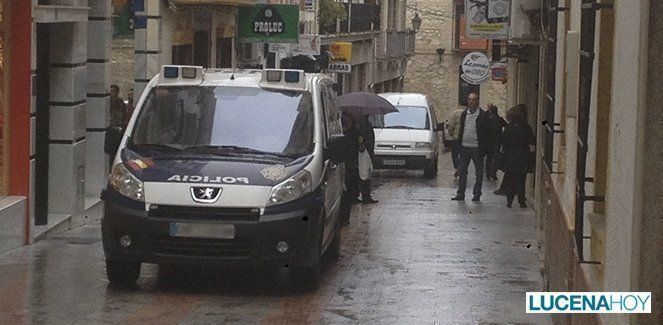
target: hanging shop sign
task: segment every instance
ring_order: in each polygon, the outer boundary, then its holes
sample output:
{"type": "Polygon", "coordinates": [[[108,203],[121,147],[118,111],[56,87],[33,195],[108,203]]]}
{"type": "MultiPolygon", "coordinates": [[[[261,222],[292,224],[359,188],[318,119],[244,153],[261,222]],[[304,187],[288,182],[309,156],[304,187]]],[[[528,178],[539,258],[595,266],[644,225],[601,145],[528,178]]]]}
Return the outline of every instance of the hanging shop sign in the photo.
{"type": "Polygon", "coordinates": [[[328,65],[328,72],[333,73],[351,73],[351,65],[350,63],[340,62],[330,62],[328,65]]]}
{"type": "Polygon", "coordinates": [[[299,34],[299,41],[297,44],[289,43],[269,43],[269,52],[275,52],[284,53],[289,56],[306,55],[320,55],[320,39],[318,34],[299,34]]]}
{"type": "Polygon", "coordinates": [[[464,57],[461,65],[462,73],[461,78],[470,84],[479,85],[489,80],[491,76],[490,73],[490,62],[486,55],[480,52],[471,52],[464,57]]]}
{"type": "Polygon", "coordinates": [[[250,42],[285,43],[298,43],[299,9],[298,5],[259,5],[251,7],[238,7],[238,17],[248,17],[239,20],[239,31],[238,38],[243,41],[250,42]]]}
{"type": "Polygon", "coordinates": [[[491,74],[492,80],[497,81],[501,81],[503,82],[507,80],[507,65],[505,64],[500,63],[498,64],[494,64],[491,68],[491,74]]]}
{"type": "Polygon", "coordinates": [[[352,42],[336,42],[331,44],[329,48],[331,53],[333,57],[330,60],[328,67],[328,72],[341,73],[351,73],[352,46],[352,42]]]}
{"type": "Polygon", "coordinates": [[[299,34],[299,44],[292,49],[292,55],[319,55],[321,46],[320,41],[320,36],[317,34],[299,34]]]}
{"type": "Polygon", "coordinates": [[[510,10],[510,0],[465,0],[466,38],[504,39],[508,38],[510,10]]]}

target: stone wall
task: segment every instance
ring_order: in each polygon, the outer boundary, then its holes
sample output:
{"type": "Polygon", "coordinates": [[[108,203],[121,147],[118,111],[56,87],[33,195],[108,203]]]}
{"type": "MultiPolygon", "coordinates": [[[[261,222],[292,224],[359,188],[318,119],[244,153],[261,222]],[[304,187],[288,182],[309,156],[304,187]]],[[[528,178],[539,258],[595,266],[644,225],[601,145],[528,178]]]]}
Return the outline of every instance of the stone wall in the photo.
{"type": "MultiPolygon", "coordinates": [[[[419,15],[422,19],[421,27],[416,36],[416,52],[409,60],[405,79],[404,92],[419,92],[428,95],[432,100],[437,112],[439,120],[446,120],[458,105],[458,71],[461,60],[466,53],[453,51],[453,0],[418,0],[416,4],[419,15]],[[441,59],[435,50],[442,47],[445,51],[441,59]]],[[[484,106],[489,103],[493,103],[503,109],[506,102],[506,86],[500,82],[490,81],[481,86],[481,105],[484,106]]],[[[413,1],[408,1],[407,24],[415,14],[413,1]]]]}

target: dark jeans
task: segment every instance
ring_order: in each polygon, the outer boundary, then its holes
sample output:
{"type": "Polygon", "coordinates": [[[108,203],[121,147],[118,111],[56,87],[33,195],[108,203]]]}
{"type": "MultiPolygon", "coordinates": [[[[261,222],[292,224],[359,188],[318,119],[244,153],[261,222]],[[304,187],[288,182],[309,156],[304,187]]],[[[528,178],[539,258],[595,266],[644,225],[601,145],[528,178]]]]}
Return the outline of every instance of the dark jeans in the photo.
{"type": "Polygon", "coordinates": [[[461,144],[457,141],[450,141],[451,154],[452,162],[454,169],[458,169],[460,166],[460,158],[461,144]]]}
{"type": "Polygon", "coordinates": [[[476,179],[473,192],[474,196],[480,197],[482,193],[483,170],[484,166],[483,161],[483,156],[479,148],[470,148],[461,146],[460,153],[460,163],[459,167],[460,169],[459,182],[457,194],[460,197],[464,197],[466,186],[468,169],[470,161],[474,163],[476,179]]]}
{"type": "Polygon", "coordinates": [[[518,197],[518,201],[520,205],[524,205],[526,201],[525,196],[525,188],[526,174],[522,173],[506,173],[503,181],[507,197],[507,203],[510,205],[513,201],[516,194],[518,197]]]}

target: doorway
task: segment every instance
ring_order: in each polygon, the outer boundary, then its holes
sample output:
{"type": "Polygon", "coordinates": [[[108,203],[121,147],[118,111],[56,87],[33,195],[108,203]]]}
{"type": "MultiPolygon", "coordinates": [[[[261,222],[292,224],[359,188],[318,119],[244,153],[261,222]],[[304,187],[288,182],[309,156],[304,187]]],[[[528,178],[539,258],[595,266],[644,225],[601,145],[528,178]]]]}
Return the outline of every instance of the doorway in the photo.
{"type": "Polygon", "coordinates": [[[37,62],[35,91],[36,95],[35,138],[35,165],[34,188],[34,207],[35,225],[46,225],[48,221],[49,155],[49,139],[50,119],[49,115],[50,95],[49,79],[50,75],[50,24],[36,23],[37,49],[36,60],[37,62]]]}
{"type": "Polygon", "coordinates": [[[194,35],[193,54],[194,65],[199,66],[205,67],[209,67],[210,51],[210,39],[209,32],[205,30],[196,31],[194,35]]]}
{"type": "Polygon", "coordinates": [[[232,68],[232,38],[217,38],[217,45],[216,68],[232,68]]]}

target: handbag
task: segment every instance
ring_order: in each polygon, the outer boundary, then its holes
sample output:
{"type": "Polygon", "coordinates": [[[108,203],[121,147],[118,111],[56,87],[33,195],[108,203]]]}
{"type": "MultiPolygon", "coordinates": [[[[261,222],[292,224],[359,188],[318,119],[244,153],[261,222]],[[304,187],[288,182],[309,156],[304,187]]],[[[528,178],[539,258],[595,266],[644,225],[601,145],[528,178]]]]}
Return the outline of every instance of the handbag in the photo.
{"type": "Polygon", "coordinates": [[[359,178],[362,180],[366,180],[370,179],[373,171],[372,161],[367,149],[362,150],[358,151],[358,160],[359,178]]]}

